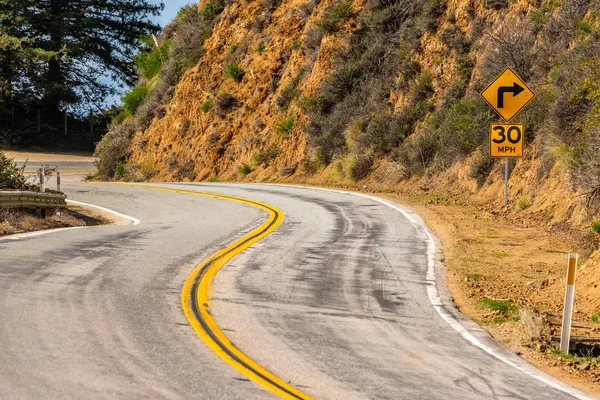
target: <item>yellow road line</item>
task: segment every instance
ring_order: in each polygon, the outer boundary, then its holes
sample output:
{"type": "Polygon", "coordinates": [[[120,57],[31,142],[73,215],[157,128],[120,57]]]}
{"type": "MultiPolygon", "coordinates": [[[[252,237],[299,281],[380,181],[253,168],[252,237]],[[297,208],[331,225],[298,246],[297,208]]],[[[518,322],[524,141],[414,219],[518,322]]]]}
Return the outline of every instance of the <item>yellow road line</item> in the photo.
{"type": "Polygon", "coordinates": [[[311,397],[295,388],[270,372],[255,362],[232,344],[213,319],[209,311],[212,281],[220,269],[233,257],[271,233],[280,225],[283,220],[284,215],[282,211],[272,206],[266,204],[232,196],[211,193],[152,186],[122,185],[182,193],[200,195],[229,200],[254,206],[269,213],[268,219],[259,227],[205,260],[195,267],[185,282],[182,293],[182,304],[183,310],[191,325],[205,344],[225,361],[240,372],[265,388],[285,399],[311,399],[311,397]]]}

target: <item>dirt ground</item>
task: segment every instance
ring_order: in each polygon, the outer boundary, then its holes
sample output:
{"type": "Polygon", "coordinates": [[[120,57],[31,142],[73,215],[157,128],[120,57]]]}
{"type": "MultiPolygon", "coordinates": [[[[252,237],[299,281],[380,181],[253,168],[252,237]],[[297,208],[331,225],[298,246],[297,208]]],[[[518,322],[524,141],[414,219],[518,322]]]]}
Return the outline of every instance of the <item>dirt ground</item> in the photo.
{"type": "Polygon", "coordinates": [[[540,369],[595,396],[600,396],[600,367],[597,347],[581,346],[574,350],[585,357],[571,357],[557,354],[559,343],[551,338],[560,334],[560,326],[550,326],[548,315],[562,317],[562,312],[568,252],[578,252],[584,256],[578,264],[578,285],[573,320],[586,321],[592,329],[574,329],[571,335],[600,336],[600,324],[590,323],[597,305],[586,301],[590,290],[595,290],[597,269],[594,260],[586,259],[595,243],[588,235],[564,231],[544,220],[538,220],[534,217],[525,217],[513,212],[499,212],[467,204],[456,199],[420,194],[404,195],[379,193],[378,195],[407,205],[420,214],[443,243],[445,260],[448,270],[448,285],[458,309],[489,331],[497,340],[540,369]],[[510,305],[505,313],[489,307],[490,300],[510,305]]]}
{"type": "Polygon", "coordinates": [[[0,209],[0,237],[5,236],[29,232],[68,227],[102,225],[112,223],[107,218],[93,209],[85,207],[73,206],[69,206],[65,209],[61,210],[46,218],[42,218],[37,210],[24,210],[0,209]]]}

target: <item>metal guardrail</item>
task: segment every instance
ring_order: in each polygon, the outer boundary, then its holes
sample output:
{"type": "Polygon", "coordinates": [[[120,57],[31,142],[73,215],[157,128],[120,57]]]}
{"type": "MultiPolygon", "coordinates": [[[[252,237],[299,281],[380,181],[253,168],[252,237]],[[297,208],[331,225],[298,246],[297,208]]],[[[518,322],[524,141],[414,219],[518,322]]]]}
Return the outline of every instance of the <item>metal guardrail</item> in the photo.
{"type": "Polygon", "coordinates": [[[0,191],[0,208],[17,208],[24,207],[47,208],[62,208],[66,207],[66,201],[67,195],[65,194],[42,193],[25,191],[0,191]]]}

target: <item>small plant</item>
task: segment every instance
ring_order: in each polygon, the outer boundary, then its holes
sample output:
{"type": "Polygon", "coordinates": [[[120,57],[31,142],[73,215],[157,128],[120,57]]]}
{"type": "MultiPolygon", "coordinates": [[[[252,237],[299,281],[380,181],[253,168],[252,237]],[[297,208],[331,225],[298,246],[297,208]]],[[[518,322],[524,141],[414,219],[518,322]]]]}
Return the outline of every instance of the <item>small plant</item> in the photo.
{"type": "Polygon", "coordinates": [[[293,115],[289,115],[289,116],[275,123],[274,127],[277,132],[281,135],[289,134],[292,130],[294,125],[295,119],[293,115]]]}
{"type": "Polygon", "coordinates": [[[234,53],[237,48],[237,45],[235,44],[233,44],[229,46],[229,53],[232,54],[234,53]]]}
{"type": "Polygon", "coordinates": [[[122,99],[123,103],[123,113],[125,118],[134,115],[139,107],[143,102],[147,96],[149,92],[148,86],[144,85],[139,86],[135,87],[129,92],[124,95],[122,99]]]}
{"type": "Polygon", "coordinates": [[[204,20],[208,21],[212,21],[218,16],[219,16],[224,9],[223,3],[219,0],[210,0],[205,6],[201,13],[204,20]]]}
{"type": "Polygon", "coordinates": [[[527,208],[531,206],[531,204],[529,199],[527,196],[523,196],[525,197],[520,198],[517,203],[517,209],[520,211],[524,210],[527,208]]]}
{"type": "Polygon", "coordinates": [[[261,41],[257,46],[254,51],[259,54],[263,54],[262,53],[266,47],[266,45],[265,43],[261,41]]]}
{"type": "Polygon", "coordinates": [[[291,47],[292,50],[295,51],[300,49],[301,45],[299,42],[295,41],[294,42],[291,47]]]}
{"type": "Polygon", "coordinates": [[[214,104],[214,102],[210,99],[209,99],[202,103],[202,104],[200,108],[203,113],[205,113],[209,112],[212,108],[214,104]]]}
{"type": "Polygon", "coordinates": [[[123,162],[121,160],[117,165],[115,171],[115,177],[118,178],[122,178],[125,174],[125,167],[123,162]]]}
{"type": "Polygon", "coordinates": [[[600,321],[600,312],[594,312],[591,317],[591,321],[595,323],[599,323],[600,321]]]}
{"type": "Polygon", "coordinates": [[[319,29],[326,33],[331,33],[336,31],[337,29],[338,22],[347,17],[351,14],[351,1],[342,1],[329,11],[318,24],[319,29]]]}
{"type": "Polygon", "coordinates": [[[507,314],[514,311],[515,307],[511,300],[499,300],[485,297],[480,300],[480,303],[486,307],[491,309],[495,311],[498,311],[503,314],[507,314]]]}
{"type": "Polygon", "coordinates": [[[248,164],[242,164],[238,170],[238,172],[241,176],[245,176],[249,174],[252,170],[251,166],[248,164]]]}
{"type": "Polygon", "coordinates": [[[241,66],[239,64],[235,63],[227,63],[225,66],[225,73],[226,77],[230,78],[239,83],[241,82],[245,74],[245,72],[241,66]]]}
{"type": "Polygon", "coordinates": [[[235,97],[228,93],[223,93],[219,95],[218,95],[216,99],[215,100],[215,104],[219,110],[224,111],[228,110],[229,109],[234,105],[236,101],[235,97]]]}
{"type": "Polygon", "coordinates": [[[470,273],[472,274],[467,274],[467,276],[466,276],[468,280],[478,280],[482,278],[484,276],[480,274],[474,274],[470,273]]]}
{"type": "Polygon", "coordinates": [[[0,152],[0,189],[23,189],[26,182],[26,178],[24,174],[25,165],[18,167],[16,163],[13,159],[9,159],[1,150],[0,152]]]}
{"type": "Polygon", "coordinates": [[[592,229],[595,233],[600,234],[600,219],[595,221],[592,224],[592,229]]]}
{"type": "Polygon", "coordinates": [[[208,182],[219,182],[219,180],[217,176],[216,175],[211,177],[208,180],[208,182]]]}
{"type": "Polygon", "coordinates": [[[503,258],[508,256],[509,254],[505,252],[492,252],[489,254],[493,257],[498,258],[503,258]]]}

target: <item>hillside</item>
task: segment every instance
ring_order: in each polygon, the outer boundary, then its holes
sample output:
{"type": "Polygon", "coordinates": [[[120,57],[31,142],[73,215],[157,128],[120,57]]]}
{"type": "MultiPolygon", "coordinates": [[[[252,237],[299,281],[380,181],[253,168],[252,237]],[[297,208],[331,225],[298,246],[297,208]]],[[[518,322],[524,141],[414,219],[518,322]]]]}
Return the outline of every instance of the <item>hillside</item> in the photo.
{"type": "MultiPolygon", "coordinates": [[[[535,226],[564,241],[575,241],[583,259],[577,310],[579,319],[588,319],[600,309],[600,294],[595,290],[598,274],[597,234],[591,227],[598,217],[600,202],[599,122],[600,72],[598,16],[599,5],[596,1],[418,0],[401,1],[373,0],[287,0],[238,0],[231,2],[210,0],[183,11],[158,40],[165,57],[155,75],[141,73],[140,86],[145,90],[128,116],[114,125],[97,149],[99,174],[107,179],[202,181],[289,181],[364,186],[377,191],[435,195],[473,204],[489,216],[499,215],[521,226],[535,226]],[[525,157],[510,163],[509,207],[502,207],[504,163],[488,156],[489,124],[500,120],[478,94],[505,66],[513,67],[536,93],[536,98],[514,121],[525,124],[525,157]]],[[[559,277],[544,287],[544,295],[531,295],[527,301],[541,311],[555,311],[565,284],[559,277]]]]}

